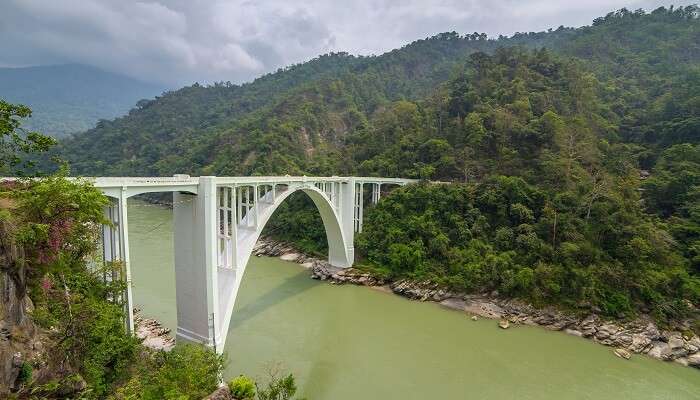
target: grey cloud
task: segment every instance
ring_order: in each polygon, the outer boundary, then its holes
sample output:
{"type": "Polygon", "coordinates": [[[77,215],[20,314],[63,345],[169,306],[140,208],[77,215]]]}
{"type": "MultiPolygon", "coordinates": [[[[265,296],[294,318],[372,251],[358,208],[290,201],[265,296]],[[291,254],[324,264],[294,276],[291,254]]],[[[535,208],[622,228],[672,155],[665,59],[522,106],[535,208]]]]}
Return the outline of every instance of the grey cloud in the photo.
{"type": "Polygon", "coordinates": [[[520,31],[537,31],[560,25],[577,26],[588,24],[594,18],[621,7],[653,9],[664,3],[649,0],[606,1],[490,0],[375,0],[339,1],[235,0],[227,1],[183,0],[160,1],[108,0],[4,0],[0,17],[0,65],[14,66],[70,62],[86,63],[146,80],[157,81],[174,86],[194,82],[230,81],[237,82],[246,81],[282,66],[303,61],[330,51],[346,51],[356,54],[378,54],[412,41],[444,31],[485,32],[492,36],[520,31]]]}

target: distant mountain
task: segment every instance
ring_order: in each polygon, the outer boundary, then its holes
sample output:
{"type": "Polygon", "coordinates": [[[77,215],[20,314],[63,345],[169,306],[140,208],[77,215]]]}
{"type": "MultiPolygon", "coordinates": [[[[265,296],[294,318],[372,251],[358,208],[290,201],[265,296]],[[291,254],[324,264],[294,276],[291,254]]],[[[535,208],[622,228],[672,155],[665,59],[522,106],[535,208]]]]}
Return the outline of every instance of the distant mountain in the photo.
{"type": "Polygon", "coordinates": [[[163,88],[157,85],[143,82],[121,75],[108,72],[89,66],[77,64],[12,68],[0,68],[0,98],[15,103],[20,103],[30,106],[34,112],[32,118],[24,124],[25,127],[58,137],[77,132],[85,131],[94,127],[99,119],[112,119],[126,113],[141,99],[154,97],[162,92],[163,88]]]}

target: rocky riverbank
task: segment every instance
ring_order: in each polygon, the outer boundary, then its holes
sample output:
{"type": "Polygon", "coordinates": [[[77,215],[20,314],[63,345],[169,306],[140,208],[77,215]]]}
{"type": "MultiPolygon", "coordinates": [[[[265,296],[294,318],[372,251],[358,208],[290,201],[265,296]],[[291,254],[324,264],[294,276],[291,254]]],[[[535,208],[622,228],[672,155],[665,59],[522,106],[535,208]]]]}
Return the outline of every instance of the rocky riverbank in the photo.
{"type": "Polygon", "coordinates": [[[170,329],[163,327],[157,320],[153,319],[145,318],[140,315],[140,309],[134,308],[134,314],[135,332],[137,337],[142,340],[143,345],[151,349],[169,351],[175,346],[175,342],[174,338],[170,336],[170,329]]]}
{"type": "Polygon", "coordinates": [[[601,344],[615,348],[615,354],[623,358],[628,358],[629,353],[644,354],[663,361],[671,361],[684,365],[700,368],[700,337],[687,330],[660,330],[650,317],[644,316],[632,321],[609,320],[594,313],[578,316],[563,312],[552,307],[537,308],[523,301],[482,294],[467,294],[448,291],[434,283],[405,280],[386,282],[368,273],[351,268],[343,269],[331,266],[325,261],[301,253],[288,244],[265,238],[259,240],[253,252],[257,256],[271,256],[298,263],[310,269],[312,278],[335,284],[351,284],[382,288],[387,291],[415,300],[436,302],[448,308],[461,311],[473,316],[500,320],[501,328],[516,325],[534,325],[589,339],[601,344]]]}

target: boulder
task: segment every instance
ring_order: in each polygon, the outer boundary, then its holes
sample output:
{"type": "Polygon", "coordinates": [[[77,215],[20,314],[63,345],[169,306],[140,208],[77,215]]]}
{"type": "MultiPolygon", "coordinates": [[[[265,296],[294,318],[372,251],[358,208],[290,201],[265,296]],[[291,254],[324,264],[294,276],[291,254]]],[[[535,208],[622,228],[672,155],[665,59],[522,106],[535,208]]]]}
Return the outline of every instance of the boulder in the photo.
{"type": "Polygon", "coordinates": [[[677,335],[669,337],[668,342],[669,345],[672,350],[676,350],[685,347],[685,342],[683,338],[679,335],[677,335]]]}
{"type": "Polygon", "coordinates": [[[661,335],[659,330],[658,329],[654,324],[650,322],[646,327],[644,332],[645,336],[649,338],[652,342],[653,341],[659,340],[661,335]]]}
{"type": "Polygon", "coordinates": [[[597,330],[595,334],[595,339],[602,341],[608,339],[610,335],[609,332],[600,330],[597,330]]]}
{"type": "Polygon", "coordinates": [[[621,358],[628,360],[631,358],[631,353],[625,349],[621,348],[617,348],[613,351],[615,355],[621,358]]]}
{"type": "Polygon", "coordinates": [[[299,257],[300,255],[297,253],[285,253],[287,254],[282,254],[279,258],[284,261],[296,261],[299,257]]]}
{"type": "Polygon", "coordinates": [[[687,357],[687,361],[688,365],[695,367],[700,368],[700,353],[696,353],[687,357]]]}
{"type": "Polygon", "coordinates": [[[633,334],[631,339],[631,343],[628,348],[632,351],[636,353],[642,353],[649,350],[651,346],[652,340],[644,334],[633,334]]]}
{"type": "Polygon", "coordinates": [[[501,319],[504,315],[504,311],[501,307],[494,303],[488,300],[484,299],[470,299],[466,301],[465,308],[466,311],[486,318],[493,319],[501,319]]]}
{"type": "Polygon", "coordinates": [[[591,314],[581,321],[580,325],[585,328],[589,328],[594,326],[597,325],[598,319],[599,319],[597,315],[595,314],[591,314]]]}
{"type": "Polygon", "coordinates": [[[623,329],[619,326],[615,324],[609,323],[610,324],[605,324],[599,327],[598,330],[598,334],[596,334],[596,338],[600,333],[606,333],[608,337],[609,336],[616,334],[622,330],[623,329]]]}
{"type": "Polygon", "coordinates": [[[503,329],[508,329],[510,325],[508,321],[509,320],[500,320],[498,326],[503,329]]]}
{"type": "Polygon", "coordinates": [[[570,335],[581,337],[583,336],[583,333],[581,331],[573,329],[565,329],[564,332],[570,335]]]}
{"type": "Polygon", "coordinates": [[[623,331],[618,334],[611,337],[613,344],[614,345],[620,347],[627,347],[631,345],[633,341],[632,335],[628,333],[623,331]]]}
{"type": "Polygon", "coordinates": [[[668,340],[667,347],[662,354],[662,358],[666,360],[675,360],[679,358],[687,356],[689,354],[689,350],[686,348],[684,340],[680,334],[672,334],[668,336],[668,340]]]}
{"type": "Polygon", "coordinates": [[[667,343],[662,342],[657,340],[651,343],[651,347],[647,353],[650,357],[655,358],[660,360],[664,359],[664,355],[671,351],[667,343]]]}
{"type": "Polygon", "coordinates": [[[586,327],[588,328],[583,328],[582,332],[583,336],[587,338],[591,337],[595,335],[597,331],[597,328],[595,327],[586,327]]]}
{"type": "Polygon", "coordinates": [[[689,353],[695,353],[699,351],[700,351],[700,337],[696,336],[693,336],[693,337],[686,341],[686,347],[689,351],[689,353]]]}
{"type": "Polygon", "coordinates": [[[684,357],[680,357],[673,360],[674,362],[684,366],[688,366],[689,364],[688,359],[684,357]]]}

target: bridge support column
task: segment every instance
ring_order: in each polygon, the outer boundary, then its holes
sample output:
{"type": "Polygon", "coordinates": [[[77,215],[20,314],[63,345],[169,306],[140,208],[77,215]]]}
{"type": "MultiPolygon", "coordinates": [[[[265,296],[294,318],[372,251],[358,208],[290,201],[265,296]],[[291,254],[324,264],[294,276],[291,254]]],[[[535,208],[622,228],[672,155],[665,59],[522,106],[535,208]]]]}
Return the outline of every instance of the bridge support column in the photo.
{"type": "Polygon", "coordinates": [[[222,340],[216,335],[219,324],[218,305],[217,270],[218,257],[217,250],[217,195],[214,177],[200,177],[197,197],[175,192],[173,209],[177,315],[178,320],[177,338],[202,343],[215,349],[222,340]]]}
{"type": "Polygon", "coordinates": [[[347,183],[339,184],[338,193],[339,213],[341,226],[345,240],[346,251],[347,257],[351,264],[354,263],[354,239],[356,220],[356,183],[354,179],[349,179],[347,183]]]}
{"type": "Polygon", "coordinates": [[[127,203],[126,188],[122,187],[119,193],[119,197],[113,201],[111,205],[106,207],[105,211],[105,215],[112,224],[112,226],[103,226],[102,233],[103,262],[111,262],[121,262],[121,276],[117,276],[115,271],[109,276],[104,276],[105,280],[123,279],[126,283],[126,287],[125,291],[120,299],[113,299],[117,301],[121,300],[124,304],[126,315],[126,328],[129,333],[134,333],[134,320],[129,253],[127,203]]]}
{"type": "Polygon", "coordinates": [[[372,197],[371,199],[372,205],[376,205],[379,201],[381,197],[381,183],[373,183],[371,184],[372,192],[372,197]]]}

